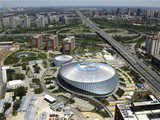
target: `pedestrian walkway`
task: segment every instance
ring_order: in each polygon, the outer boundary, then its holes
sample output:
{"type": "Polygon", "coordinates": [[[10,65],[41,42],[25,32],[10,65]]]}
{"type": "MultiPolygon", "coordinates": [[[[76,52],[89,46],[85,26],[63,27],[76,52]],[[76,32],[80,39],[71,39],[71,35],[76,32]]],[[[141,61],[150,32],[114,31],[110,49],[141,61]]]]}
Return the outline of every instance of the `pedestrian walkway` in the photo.
{"type": "Polygon", "coordinates": [[[119,99],[115,101],[109,101],[109,105],[108,108],[112,113],[113,117],[115,113],[115,105],[121,103],[127,103],[128,101],[127,96],[130,96],[130,93],[136,90],[137,87],[136,86],[134,83],[134,82],[130,76],[129,77],[128,73],[123,71],[119,69],[120,72],[122,72],[118,74],[125,80],[123,81],[126,85],[125,89],[124,87],[119,87],[123,89],[124,89],[125,93],[119,98],[118,97],[115,93],[115,96],[119,99]]]}

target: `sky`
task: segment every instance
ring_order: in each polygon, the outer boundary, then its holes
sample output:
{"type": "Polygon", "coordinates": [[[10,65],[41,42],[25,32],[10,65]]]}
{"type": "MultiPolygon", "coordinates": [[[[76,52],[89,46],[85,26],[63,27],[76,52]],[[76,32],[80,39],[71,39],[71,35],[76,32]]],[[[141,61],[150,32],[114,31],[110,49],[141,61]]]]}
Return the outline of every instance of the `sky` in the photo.
{"type": "Polygon", "coordinates": [[[160,0],[0,0],[0,7],[40,7],[45,6],[43,7],[48,6],[131,6],[136,7],[134,6],[143,7],[160,7],[160,0]]]}

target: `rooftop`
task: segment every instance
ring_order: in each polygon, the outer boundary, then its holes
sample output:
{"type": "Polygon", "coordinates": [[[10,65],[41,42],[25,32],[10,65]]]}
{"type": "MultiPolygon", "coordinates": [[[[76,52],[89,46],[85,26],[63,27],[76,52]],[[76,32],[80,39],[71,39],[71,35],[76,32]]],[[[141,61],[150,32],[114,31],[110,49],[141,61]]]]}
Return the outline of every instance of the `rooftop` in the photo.
{"type": "Polygon", "coordinates": [[[9,81],[7,84],[7,86],[11,86],[23,84],[23,81],[21,80],[12,80],[14,81],[9,81]]]}
{"type": "Polygon", "coordinates": [[[143,102],[135,102],[131,104],[117,104],[117,106],[119,109],[124,119],[125,120],[154,120],[152,119],[157,120],[159,120],[160,118],[160,105],[159,101],[145,101],[143,102]]]}
{"type": "Polygon", "coordinates": [[[59,61],[67,61],[73,59],[73,57],[68,55],[58,55],[60,56],[56,56],[54,59],[54,60],[59,61]]]}
{"type": "Polygon", "coordinates": [[[11,42],[0,42],[0,44],[13,44],[12,40],[11,42]]]}
{"type": "Polygon", "coordinates": [[[90,83],[95,83],[104,81],[112,79],[117,78],[116,71],[110,66],[106,64],[100,63],[84,62],[75,62],[73,63],[67,64],[63,66],[60,70],[60,73],[65,79],[77,82],[90,83]]]}
{"type": "Polygon", "coordinates": [[[72,39],[76,38],[74,36],[70,36],[63,39],[64,42],[72,42],[72,39]]]}
{"type": "Polygon", "coordinates": [[[153,57],[158,60],[160,60],[160,55],[154,55],[153,57]]]}
{"type": "Polygon", "coordinates": [[[33,38],[36,39],[40,38],[42,35],[43,34],[36,34],[38,35],[34,35],[33,38]]]}
{"type": "Polygon", "coordinates": [[[153,40],[160,40],[160,33],[156,34],[157,33],[147,33],[148,37],[153,40]]]}
{"type": "Polygon", "coordinates": [[[56,35],[53,35],[49,36],[49,39],[54,39],[58,36],[56,35]]]}

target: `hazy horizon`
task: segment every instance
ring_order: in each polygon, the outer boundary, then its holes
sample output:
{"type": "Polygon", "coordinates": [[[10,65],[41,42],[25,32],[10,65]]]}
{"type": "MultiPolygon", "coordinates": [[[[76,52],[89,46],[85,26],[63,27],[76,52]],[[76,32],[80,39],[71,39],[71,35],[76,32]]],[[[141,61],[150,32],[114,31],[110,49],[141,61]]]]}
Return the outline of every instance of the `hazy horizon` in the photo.
{"type": "Polygon", "coordinates": [[[50,7],[55,6],[53,7],[60,6],[58,7],[69,6],[114,6],[120,6],[137,7],[160,7],[160,0],[136,0],[132,1],[126,0],[0,0],[0,5],[1,9],[3,7],[50,7]]]}

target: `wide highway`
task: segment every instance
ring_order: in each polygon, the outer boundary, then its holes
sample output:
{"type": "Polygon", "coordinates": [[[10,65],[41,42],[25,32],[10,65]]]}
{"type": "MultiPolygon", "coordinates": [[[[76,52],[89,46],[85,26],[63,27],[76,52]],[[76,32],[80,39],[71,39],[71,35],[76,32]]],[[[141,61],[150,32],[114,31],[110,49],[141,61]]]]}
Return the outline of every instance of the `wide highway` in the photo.
{"type": "Polygon", "coordinates": [[[132,54],[127,50],[126,51],[125,47],[115,40],[114,40],[112,36],[109,35],[101,29],[96,26],[91,20],[83,15],[80,11],[76,11],[77,13],[81,18],[83,22],[84,23],[88,26],[92,28],[93,30],[109,44],[124,58],[134,69],[135,70],[142,76],[144,77],[146,81],[152,88],[155,92],[159,94],[160,92],[160,77],[157,73],[152,70],[145,64],[140,60],[139,59],[136,55],[132,54]]]}

